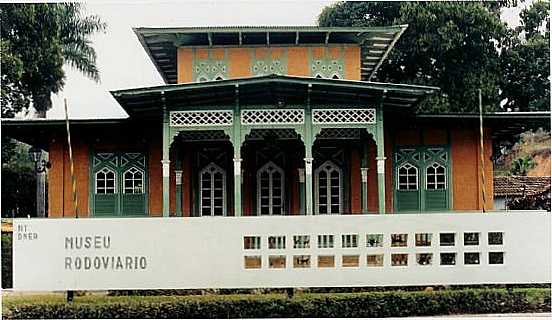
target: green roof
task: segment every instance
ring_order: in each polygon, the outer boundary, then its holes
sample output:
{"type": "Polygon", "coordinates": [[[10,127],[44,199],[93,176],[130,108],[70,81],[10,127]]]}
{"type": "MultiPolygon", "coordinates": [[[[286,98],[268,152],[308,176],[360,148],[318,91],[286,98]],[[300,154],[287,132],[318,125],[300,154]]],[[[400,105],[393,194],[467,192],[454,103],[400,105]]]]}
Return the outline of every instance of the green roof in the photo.
{"type": "Polygon", "coordinates": [[[177,83],[177,72],[176,49],[180,47],[210,47],[231,46],[235,47],[262,46],[295,46],[349,44],[355,44],[361,46],[361,75],[363,80],[370,80],[381,65],[399,38],[407,27],[407,25],[397,25],[399,26],[376,27],[328,27],[306,26],[246,26],[202,27],[148,28],[133,28],[135,33],[157,69],[167,84],[177,83]]]}
{"type": "Polygon", "coordinates": [[[414,106],[426,96],[436,92],[440,89],[435,87],[360,81],[277,75],[260,76],[216,81],[193,83],[189,83],[111,91],[113,96],[130,116],[147,116],[155,114],[160,115],[160,111],[164,102],[169,108],[175,106],[187,109],[197,108],[201,106],[219,107],[225,105],[233,105],[236,97],[235,90],[239,86],[239,94],[240,104],[247,105],[264,105],[273,103],[277,100],[285,101],[286,104],[305,104],[308,87],[311,91],[310,99],[313,104],[341,104],[352,103],[370,105],[379,104],[381,97],[385,95],[384,108],[405,108],[409,109],[414,106]]]}

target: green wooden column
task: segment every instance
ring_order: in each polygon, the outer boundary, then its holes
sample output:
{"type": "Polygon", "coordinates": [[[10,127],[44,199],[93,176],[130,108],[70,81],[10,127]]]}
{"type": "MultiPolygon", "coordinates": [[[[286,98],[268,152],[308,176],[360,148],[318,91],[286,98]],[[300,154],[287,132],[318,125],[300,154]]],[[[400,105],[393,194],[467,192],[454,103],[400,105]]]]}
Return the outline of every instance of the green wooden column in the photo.
{"type": "Polygon", "coordinates": [[[383,106],[383,100],[384,100],[386,91],[384,91],[380,105],[376,111],[376,133],[377,155],[376,159],[377,161],[377,169],[378,191],[378,212],[383,215],[386,211],[385,204],[385,159],[386,161],[385,154],[384,129],[383,106]]]}
{"type": "Polygon", "coordinates": [[[162,160],[162,198],[163,196],[162,209],[163,217],[169,217],[169,206],[170,202],[169,199],[170,181],[169,179],[170,169],[169,150],[170,146],[169,113],[166,107],[164,94],[162,91],[163,111],[163,127],[162,160]]]}
{"type": "Polygon", "coordinates": [[[301,215],[305,215],[305,169],[303,168],[298,168],[298,174],[300,187],[299,185],[299,202],[300,200],[299,213],[301,215]]]}
{"type": "Polygon", "coordinates": [[[232,140],[234,151],[234,216],[240,216],[242,215],[241,178],[241,161],[242,163],[241,152],[242,137],[241,130],[240,112],[239,95],[239,85],[235,85],[235,95],[236,99],[235,104],[233,115],[233,127],[231,140],[232,140]]]}
{"type": "Polygon", "coordinates": [[[312,113],[310,103],[310,95],[312,86],[310,83],[308,86],[307,102],[305,110],[305,125],[304,134],[305,156],[304,160],[305,162],[305,209],[306,215],[313,215],[313,180],[312,176],[313,172],[312,164],[313,166],[312,148],[314,139],[312,127],[312,113]]]}
{"type": "Polygon", "coordinates": [[[180,150],[177,150],[177,153],[175,161],[175,191],[176,195],[175,198],[176,216],[178,217],[182,217],[182,163],[180,158],[179,153],[180,150]]]}
{"type": "Polygon", "coordinates": [[[361,194],[362,198],[361,203],[361,213],[368,213],[368,198],[367,200],[368,192],[368,171],[367,146],[366,141],[364,141],[362,147],[361,170],[361,194]]]}

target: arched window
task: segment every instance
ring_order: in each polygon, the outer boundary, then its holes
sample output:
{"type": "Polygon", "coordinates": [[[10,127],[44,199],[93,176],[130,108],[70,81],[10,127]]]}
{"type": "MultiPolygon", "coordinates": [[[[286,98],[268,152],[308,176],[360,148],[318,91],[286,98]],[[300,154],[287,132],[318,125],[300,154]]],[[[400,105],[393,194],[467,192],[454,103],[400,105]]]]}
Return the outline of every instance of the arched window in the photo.
{"type": "Polygon", "coordinates": [[[123,173],[123,193],[128,194],[140,194],[144,193],[144,187],[143,189],[144,181],[144,175],[142,170],[140,170],[133,166],[123,173]]]}
{"type": "Polygon", "coordinates": [[[212,163],[211,163],[200,171],[200,211],[202,216],[221,216],[226,215],[226,172],[220,167],[212,163]]]}
{"type": "Polygon", "coordinates": [[[434,163],[426,168],[426,189],[431,190],[442,190],[446,189],[446,172],[445,167],[437,163],[434,163]]]}
{"type": "Polygon", "coordinates": [[[340,168],[331,161],[327,161],[315,170],[315,179],[316,201],[315,206],[317,214],[338,214],[342,212],[342,172],[340,168]]]}
{"type": "Polygon", "coordinates": [[[418,168],[407,162],[400,166],[397,170],[398,181],[397,190],[418,190],[418,168]]]}
{"type": "Polygon", "coordinates": [[[319,79],[324,77],[320,74],[318,72],[315,76],[315,78],[319,78],[319,79]]]}
{"type": "Polygon", "coordinates": [[[116,175],[114,171],[106,167],[105,167],[99,171],[95,174],[95,194],[112,194],[117,193],[116,188],[116,175]]]}
{"type": "Polygon", "coordinates": [[[225,79],[221,76],[219,75],[214,79],[217,81],[223,80],[225,79]]]}
{"type": "Polygon", "coordinates": [[[332,79],[340,79],[340,78],[338,74],[333,74],[332,79]]]}
{"type": "Polygon", "coordinates": [[[257,171],[257,212],[261,215],[280,215],[284,214],[284,171],[273,162],[269,162],[257,171]]]}
{"type": "Polygon", "coordinates": [[[198,79],[198,82],[207,82],[208,80],[206,77],[202,76],[198,79]]]}

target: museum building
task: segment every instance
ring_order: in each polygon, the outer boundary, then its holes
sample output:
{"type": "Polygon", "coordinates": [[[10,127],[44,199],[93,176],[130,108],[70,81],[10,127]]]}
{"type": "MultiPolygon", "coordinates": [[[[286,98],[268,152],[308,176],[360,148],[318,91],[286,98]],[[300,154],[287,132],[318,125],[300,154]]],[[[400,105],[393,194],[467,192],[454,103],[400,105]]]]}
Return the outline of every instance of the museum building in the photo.
{"type": "MultiPolygon", "coordinates": [[[[407,26],[385,27],[226,27],[136,28],[134,32],[164,81],[164,85],[111,91],[112,95],[129,116],[123,119],[104,119],[70,120],[79,217],[127,217],[152,216],[175,217],[418,213],[491,210],[493,205],[493,156],[504,138],[520,132],[530,123],[548,121],[541,113],[485,113],[482,145],[478,114],[416,114],[416,106],[425,99],[439,94],[439,87],[376,82],[372,81],[407,26]]],[[[41,148],[49,153],[47,217],[75,217],[65,121],[52,119],[3,120],[6,134],[41,148]]]]}

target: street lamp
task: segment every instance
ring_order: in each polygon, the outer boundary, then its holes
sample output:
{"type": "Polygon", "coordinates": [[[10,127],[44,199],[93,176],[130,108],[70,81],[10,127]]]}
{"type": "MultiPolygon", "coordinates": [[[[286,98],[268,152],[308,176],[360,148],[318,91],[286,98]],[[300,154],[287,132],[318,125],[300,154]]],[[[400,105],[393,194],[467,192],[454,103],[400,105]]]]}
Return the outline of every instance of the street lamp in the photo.
{"type": "Polygon", "coordinates": [[[43,153],[41,149],[33,146],[28,151],[29,155],[29,159],[35,164],[36,180],[36,201],[37,217],[42,218],[46,217],[45,198],[45,171],[51,167],[51,163],[42,158],[43,153]]]}
{"type": "Polygon", "coordinates": [[[50,162],[49,162],[44,159],[42,159],[42,154],[43,154],[41,149],[33,146],[29,149],[28,154],[29,152],[29,158],[35,165],[35,172],[38,173],[42,173],[44,172],[51,167],[51,166],[50,162]]]}

